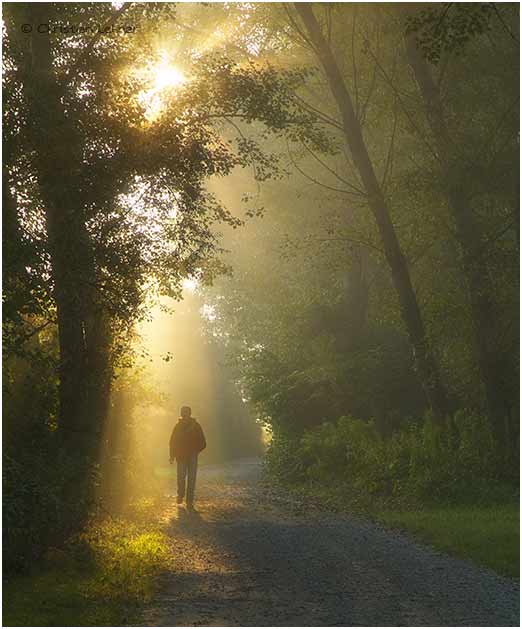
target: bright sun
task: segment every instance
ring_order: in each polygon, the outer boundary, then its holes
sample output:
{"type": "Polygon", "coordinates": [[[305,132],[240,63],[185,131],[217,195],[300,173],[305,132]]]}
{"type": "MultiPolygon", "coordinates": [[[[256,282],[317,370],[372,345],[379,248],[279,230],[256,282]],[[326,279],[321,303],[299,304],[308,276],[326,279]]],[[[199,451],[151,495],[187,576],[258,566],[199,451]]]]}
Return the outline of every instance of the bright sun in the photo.
{"type": "Polygon", "coordinates": [[[195,292],[195,291],[198,286],[198,282],[196,279],[192,278],[186,278],[182,280],[182,285],[184,289],[191,293],[195,292]]]}
{"type": "Polygon", "coordinates": [[[138,94],[138,100],[145,109],[145,116],[148,122],[153,122],[159,118],[165,106],[166,95],[171,91],[180,87],[187,82],[187,78],[176,66],[172,64],[168,53],[161,53],[156,61],[149,64],[145,67],[135,71],[135,75],[143,80],[149,87],[138,94]]]}
{"type": "Polygon", "coordinates": [[[160,91],[170,88],[177,87],[186,82],[186,78],[180,70],[171,64],[166,56],[162,56],[161,60],[157,65],[152,67],[152,72],[154,79],[154,89],[160,91]]]}

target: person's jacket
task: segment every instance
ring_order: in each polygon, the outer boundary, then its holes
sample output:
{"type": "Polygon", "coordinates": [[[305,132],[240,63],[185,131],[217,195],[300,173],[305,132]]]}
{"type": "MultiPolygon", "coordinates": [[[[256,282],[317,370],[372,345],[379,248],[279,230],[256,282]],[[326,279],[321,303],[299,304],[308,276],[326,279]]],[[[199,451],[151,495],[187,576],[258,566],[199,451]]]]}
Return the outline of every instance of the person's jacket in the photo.
{"type": "Polygon", "coordinates": [[[206,445],[205,437],[201,426],[193,417],[186,419],[180,418],[174,428],[170,438],[170,460],[176,459],[179,461],[185,461],[205,449],[206,445]]]}

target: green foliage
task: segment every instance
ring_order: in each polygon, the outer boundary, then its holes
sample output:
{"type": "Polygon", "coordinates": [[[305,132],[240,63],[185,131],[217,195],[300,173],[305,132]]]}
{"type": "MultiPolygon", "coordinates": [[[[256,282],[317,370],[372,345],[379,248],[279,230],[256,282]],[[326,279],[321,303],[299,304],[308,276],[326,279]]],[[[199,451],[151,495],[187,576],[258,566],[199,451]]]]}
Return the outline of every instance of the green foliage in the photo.
{"type": "Polygon", "coordinates": [[[345,417],[341,417],[336,424],[330,423],[324,424],[315,430],[304,434],[302,441],[302,449],[305,456],[313,462],[308,471],[310,477],[324,480],[329,478],[340,477],[346,474],[356,487],[360,487],[363,482],[366,490],[371,492],[380,491],[379,478],[381,471],[378,461],[382,458],[383,441],[372,423],[345,417]]]}
{"type": "Polygon", "coordinates": [[[408,30],[416,32],[420,48],[427,59],[434,63],[438,63],[444,53],[461,52],[466,43],[474,37],[483,33],[489,29],[491,19],[498,11],[494,3],[481,3],[477,2],[471,6],[461,3],[440,3],[421,10],[415,15],[408,17],[407,22],[408,30]]]}
{"type": "MultiPolygon", "coordinates": [[[[144,283],[151,283],[164,293],[179,297],[182,278],[208,268],[210,275],[221,250],[213,226],[217,221],[235,227],[242,223],[206,189],[205,182],[210,176],[224,177],[237,167],[253,167],[259,182],[282,174],[276,155],[256,138],[290,134],[326,146],[326,140],[314,117],[293,98],[293,90],[304,81],[309,72],[302,68],[286,69],[256,62],[240,63],[222,51],[202,54],[185,41],[185,72],[192,77],[188,86],[166,94],[161,118],[148,123],[144,106],[137,104],[135,96],[148,87],[153,77],[136,78],[131,70],[144,67],[159,56],[150,29],[176,31],[179,38],[184,36],[170,7],[155,4],[143,10],[124,6],[124,17],[145,33],[137,38],[108,36],[98,38],[96,55],[89,54],[87,38],[79,38],[68,31],[52,41],[51,58],[60,58],[66,69],[49,78],[46,107],[40,107],[39,114],[48,115],[53,88],[61,93],[72,123],[65,141],[51,116],[46,133],[59,136],[63,153],[78,161],[77,168],[81,175],[60,182],[60,187],[68,186],[78,208],[76,214],[84,221],[95,262],[97,297],[121,328],[143,315],[144,283]],[[255,131],[249,129],[256,120],[262,122],[255,131]],[[63,77],[73,67],[73,80],[63,77]]],[[[44,228],[43,213],[51,201],[45,197],[45,185],[56,193],[54,182],[44,181],[51,175],[40,173],[36,154],[52,160],[52,147],[37,144],[33,117],[27,110],[27,100],[31,93],[31,81],[27,79],[30,36],[20,36],[20,24],[38,19],[39,14],[29,8],[12,7],[6,15],[6,63],[8,71],[4,80],[9,107],[6,117],[11,149],[4,176],[13,200],[13,230],[17,227],[16,239],[8,245],[9,270],[13,265],[31,267],[24,279],[28,285],[35,273],[47,296],[52,292],[48,243],[44,228]],[[11,118],[14,110],[24,114],[11,118]]],[[[48,5],[46,19],[74,25],[79,18],[100,24],[114,17],[115,8],[91,5],[69,7],[48,5]]],[[[86,259],[77,262],[86,268],[86,259]]]]}
{"type": "Polygon", "coordinates": [[[284,484],[293,483],[297,483],[306,478],[306,462],[299,448],[299,439],[297,436],[289,437],[281,434],[273,437],[267,450],[264,461],[267,471],[270,477],[284,484]]]}
{"type": "MultiPolygon", "coordinates": [[[[364,124],[364,139],[384,190],[408,265],[425,323],[427,339],[440,366],[452,408],[465,407],[483,415],[485,403],[468,288],[447,199],[447,185],[465,182],[464,195],[479,223],[484,242],[476,254],[491,284],[482,288],[492,303],[491,335],[500,361],[506,361],[505,389],[498,395],[517,404],[518,377],[513,348],[517,346],[518,284],[516,224],[518,220],[518,190],[517,153],[518,52],[516,42],[518,6],[480,3],[472,6],[448,3],[408,9],[395,7],[327,5],[314,7],[364,124]],[[451,141],[451,173],[445,181],[433,148],[434,142],[402,45],[406,15],[411,29],[444,59],[440,66],[429,68],[443,96],[445,121],[451,141]]],[[[287,180],[266,183],[258,194],[264,218],[247,223],[244,231],[227,236],[234,276],[219,282],[208,299],[217,311],[214,328],[228,346],[244,390],[260,415],[273,426],[297,433],[318,423],[345,415],[374,420],[380,432],[388,434],[402,424],[405,417],[420,417],[427,408],[414,363],[380,241],[364,198],[356,192],[362,183],[341,154],[298,143],[287,148],[293,167],[287,180]]],[[[290,54],[301,60],[303,47],[311,64],[318,62],[306,41],[301,40],[295,20],[283,21],[276,7],[270,17],[257,6],[247,20],[271,25],[258,43],[267,53],[285,41],[290,54]]],[[[335,103],[319,72],[306,77],[305,88],[295,92],[325,124],[332,146],[341,147],[344,140],[335,103]]],[[[242,190],[249,184],[241,178],[237,184],[242,190]]]]}
{"type": "Polygon", "coordinates": [[[472,501],[493,499],[486,488],[497,478],[498,465],[494,439],[487,419],[467,411],[459,411],[450,423],[443,425],[436,424],[429,417],[422,423],[403,426],[389,437],[383,437],[372,423],[342,416],[336,423],[326,423],[305,433],[295,457],[306,463],[308,478],[323,482],[342,481],[367,494],[386,496],[410,496],[416,499],[442,501],[451,500],[472,501]]]}

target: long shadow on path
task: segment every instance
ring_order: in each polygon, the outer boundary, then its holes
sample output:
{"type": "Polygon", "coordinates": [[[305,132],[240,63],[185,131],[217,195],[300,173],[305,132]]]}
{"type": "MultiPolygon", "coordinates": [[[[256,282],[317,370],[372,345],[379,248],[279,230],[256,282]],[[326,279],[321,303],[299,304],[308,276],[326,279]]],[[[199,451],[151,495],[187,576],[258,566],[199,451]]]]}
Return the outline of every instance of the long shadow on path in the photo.
{"type": "Polygon", "coordinates": [[[270,503],[259,487],[252,463],[238,462],[229,471],[216,467],[201,475],[198,514],[174,506],[165,514],[166,527],[173,540],[173,571],[163,576],[159,595],[147,611],[145,618],[148,625],[178,626],[519,626],[519,589],[515,582],[415,543],[406,535],[391,533],[372,523],[350,517],[334,515],[295,515],[270,503]]]}

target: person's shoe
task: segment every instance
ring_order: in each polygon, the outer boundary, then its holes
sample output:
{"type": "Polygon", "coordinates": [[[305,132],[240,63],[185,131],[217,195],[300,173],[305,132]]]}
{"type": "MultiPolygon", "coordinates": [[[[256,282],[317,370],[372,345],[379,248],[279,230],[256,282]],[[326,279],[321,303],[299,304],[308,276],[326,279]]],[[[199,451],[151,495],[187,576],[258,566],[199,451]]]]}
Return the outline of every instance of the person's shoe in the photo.
{"type": "Polygon", "coordinates": [[[183,503],[183,497],[177,496],[177,497],[176,501],[178,505],[183,503]]]}

